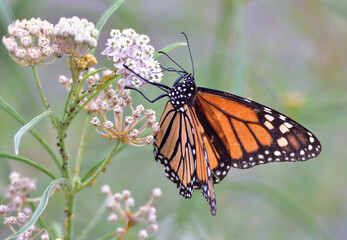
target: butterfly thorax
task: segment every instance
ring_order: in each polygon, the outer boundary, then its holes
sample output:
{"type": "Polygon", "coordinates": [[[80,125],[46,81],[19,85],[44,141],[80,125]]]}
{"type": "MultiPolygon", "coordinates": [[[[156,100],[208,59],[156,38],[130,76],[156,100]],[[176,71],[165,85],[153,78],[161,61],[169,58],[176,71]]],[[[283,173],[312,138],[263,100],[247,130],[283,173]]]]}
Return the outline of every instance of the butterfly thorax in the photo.
{"type": "Polygon", "coordinates": [[[186,104],[190,105],[188,106],[193,106],[195,102],[197,90],[194,77],[190,75],[186,76],[182,82],[180,82],[176,83],[171,89],[170,94],[169,92],[170,101],[174,108],[178,111],[182,110],[183,111],[182,107],[186,104]]]}

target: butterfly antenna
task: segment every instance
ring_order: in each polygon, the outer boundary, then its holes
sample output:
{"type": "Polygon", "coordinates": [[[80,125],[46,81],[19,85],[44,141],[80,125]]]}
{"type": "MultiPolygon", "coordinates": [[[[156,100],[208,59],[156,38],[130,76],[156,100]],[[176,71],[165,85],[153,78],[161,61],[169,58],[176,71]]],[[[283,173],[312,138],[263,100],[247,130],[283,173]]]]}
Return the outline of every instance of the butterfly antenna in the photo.
{"type": "Polygon", "coordinates": [[[187,72],[186,70],[185,70],[175,61],[166,53],[162,51],[160,51],[157,53],[163,54],[167,57],[181,69],[182,71],[187,72]]]}
{"type": "Polygon", "coordinates": [[[184,36],[186,39],[187,44],[191,60],[192,66],[193,76],[194,78],[194,64],[192,55],[189,42],[187,35],[183,32],[181,32],[184,36]]]}

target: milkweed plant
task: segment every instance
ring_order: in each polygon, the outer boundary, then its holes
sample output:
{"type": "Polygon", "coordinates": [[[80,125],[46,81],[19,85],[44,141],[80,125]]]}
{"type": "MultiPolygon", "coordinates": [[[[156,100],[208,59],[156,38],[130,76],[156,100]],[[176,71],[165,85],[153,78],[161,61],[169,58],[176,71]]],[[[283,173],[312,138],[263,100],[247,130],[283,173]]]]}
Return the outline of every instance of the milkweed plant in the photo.
{"type": "MultiPolygon", "coordinates": [[[[148,84],[144,79],[153,82],[160,82],[163,76],[161,67],[156,58],[161,55],[149,44],[150,38],[146,35],[137,33],[132,29],[112,29],[106,44],[98,41],[99,33],[109,17],[124,1],[118,1],[104,15],[96,26],[87,20],[76,17],[62,18],[55,24],[39,18],[16,20],[8,26],[8,35],[2,37],[2,41],[13,61],[24,67],[32,68],[33,78],[45,109],[46,110],[27,123],[4,99],[0,97],[0,105],[9,114],[23,125],[14,137],[14,154],[4,152],[0,152],[1,157],[21,162],[39,170],[50,177],[53,181],[45,183],[47,189],[38,196],[31,194],[36,188],[36,179],[25,177],[25,173],[12,172],[9,176],[10,184],[5,191],[0,207],[1,222],[13,232],[7,239],[27,240],[32,239],[86,239],[99,219],[95,219],[78,237],[73,228],[76,217],[75,204],[77,194],[84,189],[91,187],[113,158],[127,145],[141,147],[152,144],[154,140],[153,136],[160,131],[154,111],[134,102],[131,97],[131,91],[126,87],[141,88],[148,84]],[[52,111],[41,86],[36,66],[40,65],[49,69],[56,61],[65,61],[67,67],[65,75],[56,76],[56,84],[66,88],[65,102],[62,117],[52,111]],[[101,138],[108,138],[114,142],[114,147],[105,158],[94,162],[92,168],[82,176],[80,171],[84,159],[83,154],[88,126],[92,126],[101,138]],[[59,174],[55,175],[44,166],[21,155],[18,150],[21,136],[30,132],[45,149],[59,170],[59,174]],[[58,191],[63,191],[66,196],[66,207],[62,203],[61,209],[65,214],[64,230],[61,236],[52,230],[51,223],[46,223],[41,216],[47,205],[50,197],[58,191]],[[76,118],[76,116],[84,112],[87,117],[81,135],[81,141],[75,159],[71,159],[66,144],[68,128],[76,118]],[[45,117],[49,117],[57,136],[58,152],[55,146],[50,146],[38,132],[32,127],[45,117]],[[101,52],[101,56],[113,62],[113,69],[98,66],[98,61],[94,55],[97,44],[105,44],[106,48],[101,52]],[[71,166],[73,161],[76,166],[71,166]]],[[[153,203],[162,194],[159,188],[154,188],[149,201],[134,212],[134,199],[127,189],[114,194],[108,185],[103,185],[101,191],[105,196],[105,203],[100,203],[100,214],[108,210],[107,222],[114,223],[114,230],[99,239],[123,239],[134,225],[141,225],[138,236],[142,240],[154,235],[159,228],[153,203]]],[[[184,43],[175,43],[161,51],[166,52],[184,43]]]]}

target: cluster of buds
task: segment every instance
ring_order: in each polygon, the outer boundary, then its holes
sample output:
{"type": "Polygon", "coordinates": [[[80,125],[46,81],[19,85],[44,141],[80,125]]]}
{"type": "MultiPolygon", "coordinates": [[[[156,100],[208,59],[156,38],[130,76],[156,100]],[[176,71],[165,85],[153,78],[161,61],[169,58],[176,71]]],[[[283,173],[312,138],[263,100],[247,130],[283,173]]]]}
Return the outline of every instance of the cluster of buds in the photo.
{"type": "Polygon", "coordinates": [[[145,110],[142,104],[135,107],[132,106],[132,100],[130,96],[130,90],[124,88],[123,81],[119,80],[116,89],[113,89],[111,84],[95,99],[88,104],[88,110],[92,112],[95,116],[91,122],[99,134],[106,138],[113,139],[117,139],[134,146],[144,146],[149,144],[153,144],[154,139],[153,135],[157,134],[160,130],[159,124],[156,121],[155,113],[152,109],[145,110]],[[131,116],[124,116],[124,113],[127,107],[131,110],[131,116]],[[148,129],[151,129],[152,134],[146,134],[148,129]],[[112,115],[112,121],[108,119],[108,115],[112,115]]]}
{"type": "Polygon", "coordinates": [[[131,227],[140,223],[145,224],[146,228],[139,231],[138,235],[140,239],[145,239],[149,237],[149,233],[154,233],[158,231],[159,227],[156,214],[156,209],[152,205],[155,199],[156,199],[162,195],[161,189],[157,188],[153,189],[151,199],[144,205],[139,207],[139,208],[135,213],[131,212],[131,207],[133,207],[135,202],[131,195],[130,191],[125,190],[121,193],[117,193],[113,194],[109,186],[107,185],[103,185],[101,191],[109,198],[108,207],[110,214],[108,217],[108,221],[113,223],[117,222],[120,217],[125,226],[117,228],[115,234],[119,239],[123,239],[130,227],[131,227]]]}
{"type": "Polygon", "coordinates": [[[35,64],[48,64],[44,61],[57,52],[57,46],[52,40],[54,26],[46,20],[36,19],[33,18],[29,20],[24,19],[23,21],[17,20],[8,26],[8,30],[10,37],[3,36],[2,40],[10,55],[13,60],[17,63],[23,66],[32,66],[35,64]]]}
{"type": "MultiPolygon", "coordinates": [[[[144,146],[149,144],[153,144],[154,139],[153,135],[159,133],[160,129],[159,125],[156,121],[155,113],[152,109],[145,110],[142,104],[135,107],[132,106],[132,102],[129,89],[124,89],[124,80],[120,79],[115,89],[112,84],[108,85],[98,96],[86,104],[84,108],[87,112],[91,112],[95,115],[91,122],[99,134],[106,138],[122,140],[123,143],[127,143],[134,146],[144,146]],[[127,110],[127,106],[131,111],[131,116],[125,116],[124,112],[127,110]],[[147,129],[151,129],[152,134],[147,133],[147,129]],[[108,119],[109,115],[113,118],[112,121],[108,119]]],[[[88,91],[88,95],[82,99],[79,103],[80,106],[84,104],[88,99],[92,95],[97,91],[100,86],[110,79],[113,72],[109,70],[104,70],[102,79],[98,73],[90,75],[86,80],[88,84],[88,90],[84,91],[81,87],[80,95],[88,91]]],[[[71,89],[72,79],[64,76],[60,76],[59,81],[69,90],[71,89]]],[[[85,74],[88,75],[96,70],[94,68],[90,68],[86,74],[81,73],[78,85],[85,74]]],[[[76,93],[72,93],[72,98],[74,99],[76,93]]]]}
{"type": "Polygon", "coordinates": [[[29,20],[17,20],[8,26],[9,37],[3,36],[2,40],[10,55],[13,60],[23,66],[28,66],[49,64],[45,60],[53,55],[59,57],[62,55],[67,54],[79,58],[86,56],[90,50],[96,47],[97,43],[97,37],[99,33],[93,23],[89,22],[85,19],[80,19],[76,16],[71,18],[61,18],[56,26],[45,20],[38,19],[33,18],[29,20]]]}
{"type": "Polygon", "coordinates": [[[121,32],[121,31],[113,29],[111,32],[111,38],[108,39],[107,48],[101,54],[106,55],[108,59],[113,61],[116,68],[116,74],[123,74],[124,84],[128,86],[142,87],[148,84],[148,83],[142,79],[146,79],[151,82],[160,82],[162,78],[162,75],[159,63],[152,58],[155,51],[153,47],[148,44],[150,40],[147,35],[139,35],[132,29],[126,29],[121,32]],[[132,71],[126,68],[129,67],[132,71]]]}
{"type": "MultiPolygon", "coordinates": [[[[12,172],[10,175],[10,185],[5,191],[5,199],[6,205],[0,205],[0,214],[4,219],[4,225],[8,226],[12,231],[14,231],[24,226],[32,215],[32,211],[29,207],[25,207],[25,203],[28,202],[28,194],[36,189],[36,180],[25,177],[20,177],[20,174],[16,172],[12,172]]],[[[39,235],[42,240],[49,240],[48,234],[46,230],[37,228],[36,226],[32,226],[27,230],[17,237],[18,240],[22,240],[37,239],[39,235]]]]}
{"type": "Polygon", "coordinates": [[[87,55],[90,50],[96,47],[97,43],[97,39],[99,32],[95,27],[93,23],[85,19],[81,19],[75,16],[71,18],[61,18],[54,28],[54,40],[59,45],[59,54],[68,54],[78,58],[87,55]]]}
{"type": "MultiPolygon", "coordinates": [[[[153,144],[154,139],[153,135],[159,133],[160,129],[159,125],[156,121],[155,112],[150,109],[146,110],[141,104],[133,108],[129,89],[124,89],[124,80],[120,79],[115,89],[111,83],[95,98],[87,103],[84,108],[87,112],[91,112],[95,115],[91,122],[99,134],[106,138],[113,139],[117,139],[134,146],[144,146],[149,144],[153,144]],[[131,111],[131,116],[123,116],[128,107],[131,111]],[[151,134],[148,133],[147,129],[151,129],[151,134]],[[109,120],[110,114],[113,119],[109,120]]],[[[88,83],[88,90],[84,91],[81,87],[80,95],[88,91],[88,95],[82,99],[79,103],[80,106],[86,102],[90,96],[94,94],[102,84],[109,80],[113,72],[109,70],[104,70],[102,79],[98,73],[94,73],[84,80],[88,83]]],[[[64,76],[60,76],[59,81],[69,90],[71,89],[72,79],[64,76]]],[[[88,75],[96,70],[94,68],[90,68],[86,74],[81,73],[79,80],[79,85],[85,74],[88,75]]],[[[72,93],[72,98],[74,99],[76,93],[72,93]]]]}

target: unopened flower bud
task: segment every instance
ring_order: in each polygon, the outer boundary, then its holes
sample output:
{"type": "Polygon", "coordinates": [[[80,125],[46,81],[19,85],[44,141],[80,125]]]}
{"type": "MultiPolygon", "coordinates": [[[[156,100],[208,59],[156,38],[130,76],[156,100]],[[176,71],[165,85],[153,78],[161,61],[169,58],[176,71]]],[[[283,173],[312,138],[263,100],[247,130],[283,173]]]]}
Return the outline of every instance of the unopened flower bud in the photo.
{"type": "Polygon", "coordinates": [[[117,214],[113,213],[112,213],[108,216],[107,221],[112,223],[117,222],[118,218],[117,214]]]}
{"type": "Polygon", "coordinates": [[[92,125],[96,127],[96,126],[100,126],[100,122],[98,118],[97,117],[93,117],[91,121],[92,125]]]}
{"type": "Polygon", "coordinates": [[[146,230],[144,229],[142,230],[140,230],[138,235],[140,239],[144,239],[148,238],[148,234],[146,230]]]}
{"type": "Polygon", "coordinates": [[[122,195],[124,199],[128,199],[130,197],[131,193],[129,190],[123,190],[122,195]]]}

